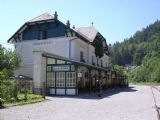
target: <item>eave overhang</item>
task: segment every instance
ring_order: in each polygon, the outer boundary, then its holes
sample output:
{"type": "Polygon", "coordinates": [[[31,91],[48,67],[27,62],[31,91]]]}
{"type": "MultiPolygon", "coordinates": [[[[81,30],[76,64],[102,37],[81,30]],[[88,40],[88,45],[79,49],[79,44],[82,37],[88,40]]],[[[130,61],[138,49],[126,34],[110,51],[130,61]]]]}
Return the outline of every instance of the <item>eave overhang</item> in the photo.
{"type": "Polygon", "coordinates": [[[45,57],[50,58],[54,58],[67,61],[71,62],[78,66],[83,66],[93,69],[102,70],[106,72],[108,72],[108,69],[100,67],[95,66],[85,63],[73,60],[74,59],[71,59],[57,55],[49,53],[42,51],[33,51],[36,52],[42,52],[42,56],[45,57]]]}
{"type": "Polygon", "coordinates": [[[64,25],[66,28],[67,29],[68,29],[72,32],[74,32],[76,36],[80,38],[85,42],[90,43],[89,40],[84,37],[77,32],[72,29],[69,27],[65,25],[65,24],[58,20],[52,19],[48,19],[46,20],[37,21],[31,22],[27,22],[18,29],[7,41],[7,42],[12,43],[16,42],[15,41],[15,36],[22,33],[24,29],[25,30],[28,26],[32,25],[45,23],[54,22],[56,21],[57,22],[64,25]]]}

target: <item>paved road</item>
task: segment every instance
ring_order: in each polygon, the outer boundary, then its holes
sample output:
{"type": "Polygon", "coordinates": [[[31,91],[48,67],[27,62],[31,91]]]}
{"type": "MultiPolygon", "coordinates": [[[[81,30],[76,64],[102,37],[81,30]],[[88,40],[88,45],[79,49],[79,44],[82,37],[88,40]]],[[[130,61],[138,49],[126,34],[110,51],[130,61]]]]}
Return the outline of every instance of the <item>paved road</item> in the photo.
{"type": "Polygon", "coordinates": [[[131,87],[123,89],[116,89],[107,91],[107,93],[103,94],[101,99],[95,95],[85,96],[76,98],[74,97],[49,97],[50,100],[43,102],[29,105],[19,106],[9,108],[0,110],[0,120],[158,120],[156,111],[154,105],[153,94],[152,96],[151,88],[147,86],[131,86],[131,87]]]}

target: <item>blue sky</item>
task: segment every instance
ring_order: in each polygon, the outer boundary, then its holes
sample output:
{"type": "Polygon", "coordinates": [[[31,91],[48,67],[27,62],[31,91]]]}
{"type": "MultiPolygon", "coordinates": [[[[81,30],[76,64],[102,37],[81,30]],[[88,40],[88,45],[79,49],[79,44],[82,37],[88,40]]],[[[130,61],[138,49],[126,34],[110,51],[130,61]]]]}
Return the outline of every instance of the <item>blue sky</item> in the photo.
{"type": "Polygon", "coordinates": [[[91,26],[92,21],[99,32],[100,31],[105,38],[107,39],[107,43],[114,43],[117,41],[123,41],[124,38],[128,38],[132,35],[138,30],[140,30],[143,28],[159,19],[160,21],[160,0],[0,0],[0,43],[7,47],[11,46],[5,42],[16,32],[16,30],[19,28],[27,21],[46,12],[51,13],[49,14],[54,14],[55,10],[57,11],[59,16],[59,20],[65,23],[68,20],[70,20],[71,25],[75,25],[75,27],[80,27],[91,26]]]}

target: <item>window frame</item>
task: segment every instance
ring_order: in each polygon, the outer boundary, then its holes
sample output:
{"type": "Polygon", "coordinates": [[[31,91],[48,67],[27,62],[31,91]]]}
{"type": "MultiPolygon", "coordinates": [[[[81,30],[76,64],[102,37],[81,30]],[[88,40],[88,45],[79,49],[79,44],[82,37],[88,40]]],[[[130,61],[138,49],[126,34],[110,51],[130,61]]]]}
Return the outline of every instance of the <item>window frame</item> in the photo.
{"type": "Polygon", "coordinates": [[[47,30],[39,30],[38,34],[38,38],[39,40],[46,39],[47,39],[47,30]]]}

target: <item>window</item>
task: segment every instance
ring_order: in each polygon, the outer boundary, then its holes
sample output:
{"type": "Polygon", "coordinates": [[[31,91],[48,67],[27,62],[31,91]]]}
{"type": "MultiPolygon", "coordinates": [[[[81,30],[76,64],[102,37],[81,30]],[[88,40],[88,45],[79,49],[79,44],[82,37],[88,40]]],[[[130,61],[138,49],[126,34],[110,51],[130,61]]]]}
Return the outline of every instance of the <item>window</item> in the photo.
{"type": "Polygon", "coordinates": [[[55,73],[53,72],[47,72],[47,86],[50,87],[55,87],[55,73]]]}
{"type": "Polygon", "coordinates": [[[81,62],[85,62],[84,57],[84,52],[80,51],[80,60],[81,62]]]}
{"type": "Polygon", "coordinates": [[[73,65],[71,65],[71,71],[75,71],[75,66],[73,65]]]}
{"type": "Polygon", "coordinates": [[[103,60],[101,60],[101,67],[103,67],[103,60]]]}
{"type": "Polygon", "coordinates": [[[85,72],[85,78],[88,78],[89,77],[89,73],[85,72]]]}
{"type": "Polygon", "coordinates": [[[66,72],[66,86],[69,87],[76,87],[76,76],[75,72],[66,72]]]}
{"type": "Polygon", "coordinates": [[[97,66],[99,66],[99,62],[97,57],[97,66]]]}
{"type": "Polygon", "coordinates": [[[65,87],[65,72],[57,72],[56,75],[56,87],[65,87]]]}
{"type": "Polygon", "coordinates": [[[47,66],[47,71],[51,72],[51,66],[47,66]]]}
{"type": "Polygon", "coordinates": [[[47,58],[47,64],[55,64],[55,59],[49,58],[47,58]]]}
{"type": "Polygon", "coordinates": [[[80,51],[80,60],[83,60],[83,53],[84,52],[80,51]]]}
{"type": "Polygon", "coordinates": [[[66,64],[70,64],[72,63],[67,61],[66,64]]]}
{"type": "Polygon", "coordinates": [[[65,64],[65,61],[61,60],[57,60],[57,64],[65,64]]]}
{"type": "Polygon", "coordinates": [[[94,60],[94,56],[92,56],[92,65],[95,65],[94,60]]]}
{"type": "Polygon", "coordinates": [[[47,31],[45,30],[40,30],[39,33],[39,40],[43,39],[47,39],[47,31]]]}

